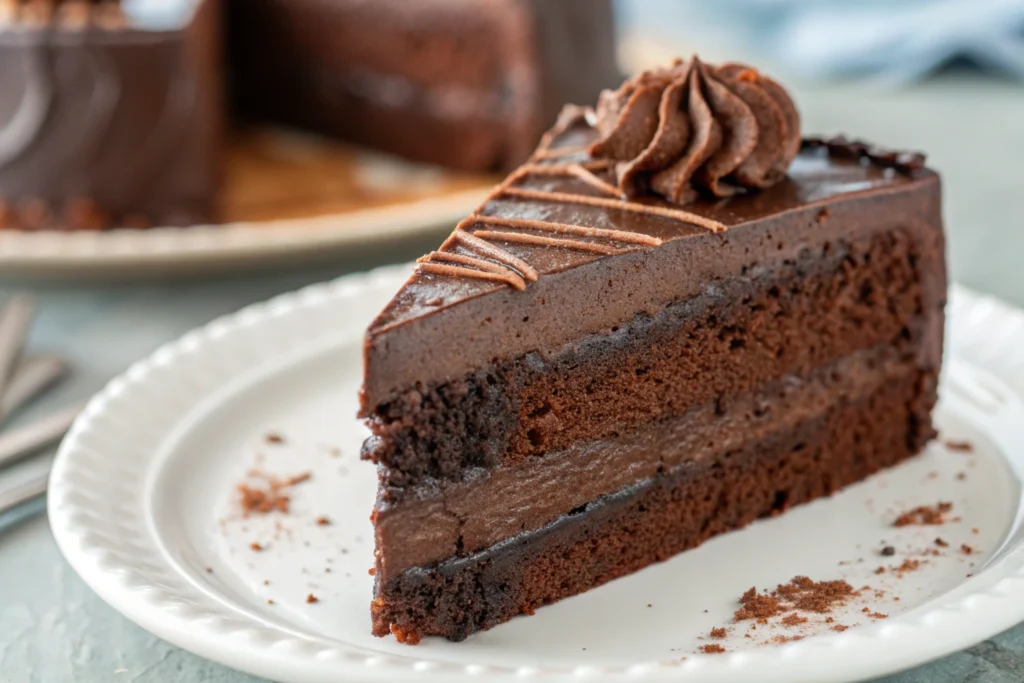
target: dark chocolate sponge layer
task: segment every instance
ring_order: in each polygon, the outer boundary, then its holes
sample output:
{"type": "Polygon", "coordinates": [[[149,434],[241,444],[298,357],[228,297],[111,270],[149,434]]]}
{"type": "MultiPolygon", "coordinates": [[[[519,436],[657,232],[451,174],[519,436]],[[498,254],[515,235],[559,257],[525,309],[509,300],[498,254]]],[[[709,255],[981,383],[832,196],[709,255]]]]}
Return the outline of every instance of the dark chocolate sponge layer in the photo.
{"type": "Polygon", "coordinates": [[[371,607],[375,635],[394,633],[403,641],[434,634],[463,641],[471,632],[488,628],[536,608],[585,591],[693,547],[714,536],[835,491],[915,454],[933,434],[930,413],[934,400],[935,374],[908,369],[898,378],[886,378],[868,398],[839,404],[818,417],[716,457],[693,462],[575,510],[543,529],[508,540],[474,556],[452,560],[430,569],[411,569],[378,586],[378,595],[371,607]]]}
{"type": "Polygon", "coordinates": [[[925,314],[918,270],[919,246],[906,232],[892,232],[816,245],[777,269],[707,284],[701,296],[671,305],[653,317],[642,314],[607,334],[590,335],[556,352],[533,353],[444,384],[411,390],[395,401],[380,406],[369,424],[377,438],[368,442],[366,455],[384,466],[385,501],[396,502],[416,493],[410,489],[440,480],[459,481],[478,468],[493,468],[563,449],[582,440],[610,437],[648,423],[682,415],[692,404],[742,394],[789,373],[806,374],[814,367],[885,342],[913,357],[925,333],[925,314]]]}

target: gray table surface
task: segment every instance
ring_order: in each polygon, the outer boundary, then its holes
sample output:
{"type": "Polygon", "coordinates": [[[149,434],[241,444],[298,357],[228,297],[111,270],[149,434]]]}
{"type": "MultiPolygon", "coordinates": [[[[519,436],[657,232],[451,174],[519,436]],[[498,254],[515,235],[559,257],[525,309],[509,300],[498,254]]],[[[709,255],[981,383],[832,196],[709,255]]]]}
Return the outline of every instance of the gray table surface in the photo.
{"type": "MultiPolygon", "coordinates": [[[[1004,82],[947,76],[901,92],[877,93],[860,86],[804,87],[799,93],[807,131],[850,132],[881,143],[928,150],[932,164],[944,174],[951,272],[957,281],[1024,306],[1024,225],[1024,88],[1004,82]]],[[[241,683],[256,680],[186,653],[144,632],[97,599],[60,557],[44,517],[37,517],[0,536],[0,682],[201,681],[241,683]]],[[[33,289],[43,306],[33,333],[32,346],[62,353],[75,364],[74,377],[37,407],[39,411],[94,392],[133,361],[192,328],[247,304],[305,284],[390,261],[405,260],[425,251],[438,237],[430,236],[399,248],[355,253],[327,268],[160,283],[85,284],[69,282],[0,282],[0,295],[19,289],[33,289]]],[[[948,683],[1024,681],[1024,625],[974,647],[921,668],[886,679],[888,683],[948,683]]]]}

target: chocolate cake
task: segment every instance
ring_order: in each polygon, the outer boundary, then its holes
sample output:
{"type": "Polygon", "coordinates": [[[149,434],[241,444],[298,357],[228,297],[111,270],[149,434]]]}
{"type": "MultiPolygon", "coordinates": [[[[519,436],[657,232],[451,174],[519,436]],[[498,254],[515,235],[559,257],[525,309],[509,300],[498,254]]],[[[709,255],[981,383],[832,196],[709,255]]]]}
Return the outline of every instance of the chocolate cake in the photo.
{"type": "Polygon", "coordinates": [[[411,642],[430,634],[455,640],[671,557],[712,537],[823,496],[915,455],[934,435],[931,416],[941,358],[946,287],[939,179],[919,154],[899,153],[844,139],[801,139],[798,113],[782,86],[741,64],[712,67],[695,59],[639,76],[602,95],[596,110],[568,107],[527,164],[511,174],[438,250],[428,255],[367,331],[361,413],[372,431],[362,455],[377,464],[380,486],[373,518],[376,538],[375,595],[371,608],[374,634],[411,642]]]}
{"type": "Polygon", "coordinates": [[[219,30],[214,0],[186,0],[171,4],[99,2],[80,0],[0,0],[0,228],[42,229],[46,228],[99,229],[111,226],[186,225],[213,217],[220,175],[219,153],[222,137],[221,83],[217,44],[219,30]]]}
{"type": "Polygon", "coordinates": [[[217,220],[225,140],[225,60],[230,54],[237,115],[336,136],[418,160],[481,172],[522,163],[566,99],[591,98],[618,78],[614,58],[610,0],[419,0],[415,2],[348,0],[235,0],[227,4],[226,48],[220,31],[222,0],[0,0],[0,229],[95,229],[203,223],[217,220]]]}
{"type": "Polygon", "coordinates": [[[301,126],[416,159],[471,171],[507,170],[526,160],[544,130],[552,124],[563,102],[592,100],[602,88],[617,84],[611,4],[608,0],[419,0],[335,0],[327,4],[319,0],[233,0],[230,6],[231,49],[237,111],[246,116],[301,126]]]}

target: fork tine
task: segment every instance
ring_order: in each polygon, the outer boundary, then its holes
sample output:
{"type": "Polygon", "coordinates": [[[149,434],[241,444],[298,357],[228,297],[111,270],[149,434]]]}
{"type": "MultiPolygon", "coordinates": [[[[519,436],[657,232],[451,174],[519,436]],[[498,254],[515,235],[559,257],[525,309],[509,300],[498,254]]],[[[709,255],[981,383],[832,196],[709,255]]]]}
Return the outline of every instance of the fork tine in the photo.
{"type": "Polygon", "coordinates": [[[0,484],[0,531],[4,531],[34,511],[29,509],[27,504],[44,495],[47,488],[49,476],[49,469],[28,479],[9,486],[0,484]]]}
{"type": "Polygon", "coordinates": [[[67,371],[67,365],[62,359],[52,356],[33,355],[23,357],[14,369],[5,390],[0,396],[0,424],[22,406],[56,381],[67,371]]]}
{"type": "Polygon", "coordinates": [[[65,434],[74,420],[84,407],[84,403],[77,403],[24,425],[11,429],[0,435],[0,468],[29,456],[46,446],[59,441],[65,434]]]}
{"type": "Polygon", "coordinates": [[[19,357],[35,312],[35,306],[31,298],[26,295],[19,294],[10,298],[0,313],[0,396],[5,395],[7,385],[11,378],[12,372],[19,357]]]}

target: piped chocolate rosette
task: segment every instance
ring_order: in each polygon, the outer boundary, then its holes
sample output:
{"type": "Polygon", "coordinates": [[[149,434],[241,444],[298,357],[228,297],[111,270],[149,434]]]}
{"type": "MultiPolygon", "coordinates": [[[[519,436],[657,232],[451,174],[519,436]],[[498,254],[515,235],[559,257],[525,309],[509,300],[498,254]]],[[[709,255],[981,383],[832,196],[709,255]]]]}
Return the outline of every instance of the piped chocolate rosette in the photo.
{"type": "Polygon", "coordinates": [[[688,61],[679,60],[669,68],[644,72],[623,84],[618,90],[603,92],[596,109],[596,128],[600,138],[590,147],[591,156],[612,160],[619,189],[629,198],[652,192],[674,203],[686,203],[702,195],[721,198],[743,191],[766,188],[779,182],[801,147],[800,116],[790,96],[778,83],[750,67],[741,64],[709,65],[694,57],[688,61]]]}

